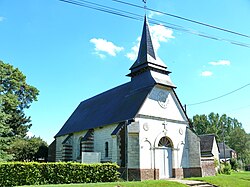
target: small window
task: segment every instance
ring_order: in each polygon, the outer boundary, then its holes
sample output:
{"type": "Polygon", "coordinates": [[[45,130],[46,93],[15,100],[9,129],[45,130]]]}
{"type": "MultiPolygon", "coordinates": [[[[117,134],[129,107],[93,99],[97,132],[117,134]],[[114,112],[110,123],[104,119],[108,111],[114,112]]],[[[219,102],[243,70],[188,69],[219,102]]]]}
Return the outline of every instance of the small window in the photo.
{"type": "Polygon", "coordinates": [[[105,142],[105,157],[106,157],[110,156],[108,155],[109,149],[108,142],[105,142]]]}

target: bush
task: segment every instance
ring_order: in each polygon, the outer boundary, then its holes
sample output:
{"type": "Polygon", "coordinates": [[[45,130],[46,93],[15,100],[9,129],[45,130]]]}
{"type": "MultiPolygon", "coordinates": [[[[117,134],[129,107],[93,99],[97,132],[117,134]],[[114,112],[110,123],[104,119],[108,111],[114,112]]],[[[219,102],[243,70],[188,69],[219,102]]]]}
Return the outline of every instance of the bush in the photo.
{"type": "Polygon", "coordinates": [[[84,183],[107,182],[112,182],[118,180],[119,173],[117,172],[118,166],[115,164],[108,163],[100,164],[85,164],[69,162],[47,163],[41,163],[31,162],[27,163],[23,162],[10,162],[8,163],[0,163],[0,186],[4,187],[5,186],[29,185],[42,184],[53,184],[84,183]]]}
{"type": "Polygon", "coordinates": [[[225,174],[230,175],[231,173],[231,167],[230,163],[227,162],[225,163],[220,164],[220,167],[218,172],[221,174],[225,174]]]}
{"type": "Polygon", "coordinates": [[[231,157],[230,162],[231,166],[233,170],[237,171],[239,167],[239,165],[236,159],[232,158],[231,157]]]}

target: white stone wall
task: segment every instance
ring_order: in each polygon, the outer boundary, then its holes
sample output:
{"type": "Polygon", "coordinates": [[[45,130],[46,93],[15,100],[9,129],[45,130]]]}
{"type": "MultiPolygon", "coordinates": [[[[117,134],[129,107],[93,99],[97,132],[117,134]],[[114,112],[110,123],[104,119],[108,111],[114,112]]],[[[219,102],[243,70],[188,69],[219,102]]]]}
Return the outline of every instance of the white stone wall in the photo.
{"type": "MultiPolygon", "coordinates": [[[[111,134],[115,128],[116,128],[117,124],[111,124],[113,125],[108,125],[101,128],[98,128],[94,129],[94,151],[96,152],[100,152],[101,154],[101,161],[112,161],[112,153],[116,151],[113,151],[113,145],[114,144],[113,139],[111,135],[111,134]],[[109,147],[108,153],[108,157],[105,157],[105,142],[108,142],[108,149],[109,147]]],[[[114,148],[114,149],[118,149],[116,148],[114,148]]]]}
{"type": "Polygon", "coordinates": [[[66,139],[67,135],[63,135],[65,136],[56,137],[56,161],[59,162],[57,161],[62,161],[62,151],[63,149],[62,142],[66,139]]]}
{"type": "Polygon", "coordinates": [[[218,148],[215,137],[214,139],[213,143],[214,141],[212,149],[212,154],[214,155],[214,159],[218,159],[216,160],[219,161],[219,152],[218,148]]]}
{"type": "Polygon", "coordinates": [[[158,86],[155,86],[152,90],[139,112],[139,114],[147,115],[150,116],[159,117],[176,120],[183,121],[187,121],[186,117],[172,90],[169,88],[162,87],[158,86]]]}
{"type": "Polygon", "coordinates": [[[140,145],[140,168],[147,169],[153,169],[155,164],[155,152],[155,148],[158,147],[159,140],[163,137],[166,136],[173,142],[173,155],[172,153],[173,167],[175,168],[186,167],[188,163],[181,162],[184,160],[188,160],[188,155],[184,152],[184,148],[188,147],[188,142],[186,142],[186,126],[185,124],[181,124],[169,122],[168,121],[166,126],[164,129],[163,121],[156,120],[150,119],[137,118],[136,121],[139,122],[140,128],[140,133],[139,137],[140,145]]]}
{"type": "Polygon", "coordinates": [[[72,159],[73,161],[77,161],[79,162],[81,161],[80,154],[80,141],[82,137],[84,137],[88,130],[84,130],[86,131],[82,131],[74,133],[72,137],[73,141],[71,142],[73,142],[72,147],[73,151],[72,155],[72,159]]]}
{"type": "Polygon", "coordinates": [[[140,168],[149,169],[157,167],[155,163],[156,157],[156,153],[155,148],[158,147],[159,140],[166,135],[173,143],[172,156],[172,164],[173,168],[189,167],[189,162],[188,153],[189,143],[186,137],[186,130],[188,126],[188,121],[173,91],[169,88],[159,86],[155,86],[150,93],[141,108],[135,121],[139,124],[139,129],[140,133],[139,137],[140,145],[140,168]],[[165,126],[162,124],[165,123],[165,126]]]}

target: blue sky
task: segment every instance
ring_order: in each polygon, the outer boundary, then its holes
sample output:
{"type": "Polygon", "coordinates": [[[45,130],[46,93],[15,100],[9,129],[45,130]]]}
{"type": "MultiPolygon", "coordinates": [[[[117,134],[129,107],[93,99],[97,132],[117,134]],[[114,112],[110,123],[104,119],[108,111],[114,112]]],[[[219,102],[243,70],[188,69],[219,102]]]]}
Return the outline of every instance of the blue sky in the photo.
{"type": "MultiPolygon", "coordinates": [[[[127,75],[136,53],[139,37],[142,31],[142,22],[105,13],[65,3],[58,0],[0,0],[0,59],[17,67],[27,76],[27,82],[41,90],[37,102],[32,103],[32,107],[25,112],[31,116],[33,125],[30,131],[33,135],[40,136],[49,143],[81,101],[121,84],[130,81],[127,75]]],[[[250,55],[250,48],[233,45],[226,41],[216,41],[181,31],[168,29],[164,27],[151,25],[151,30],[155,48],[160,59],[168,66],[168,70],[172,71],[171,78],[173,82],[177,87],[176,91],[182,104],[190,104],[214,98],[234,90],[249,83],[250,55]]],[[[148,7],[231,30],[250,35],[250,0],[223,0],[219,1],[181,0],[148,0],[148,7]]],[[[214,111],[237,119],[242,123],[245,130],[250,134],[250,96],[250,85],[245,88],[220,99],[199,105],[187,106],[187,113],[190,118],[196,114],[208,114],[214,111]]],[[[149,16],[162,21],[167,22],[224,39],[237,41],[243,43],[250,44],[250,39],[209,28],[167,16],[148,13],[149,16]]],[[[108,0],[94,0],[94,2],[144,15],[144,10],[134,8],[108,0]]],[[[144,5],[141,1],[130,0],[126,2],[144,5]]]]}

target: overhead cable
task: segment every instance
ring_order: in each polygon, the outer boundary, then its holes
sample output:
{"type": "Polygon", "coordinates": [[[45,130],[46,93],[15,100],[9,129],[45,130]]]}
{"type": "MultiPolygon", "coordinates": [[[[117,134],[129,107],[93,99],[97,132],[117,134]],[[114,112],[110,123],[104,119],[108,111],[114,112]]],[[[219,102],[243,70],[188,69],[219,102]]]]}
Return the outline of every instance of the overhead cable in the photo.
{"type": "Polygon", "coordinates": [[[157,10],[149,8],[142,6],[137,5],[132,3],[125,2],[120,0],[112,0],[112,1],[124,4],[138,8],[150,10],[150,11],[159,13],[165,15],[180,19],[197,24],[201,25],[215,29],[226,32],[240,36],[248,38],[250,38],[250,35],[243,34],[235,31],[230,30],[216,26],[209,24],[194,20],[189,19],[187,18],[172,14],[157,10]]]}
{"type": "MultiPolygon", "coordinates": [[[[79,6],[96,10],[108,13],[115,15],[132,19],[137,20],[143,20],[143,16],[130,12],[122,10],[107,6],[83,0],[58,0],[66,3],[73,4],[79,6]]],[[[181,26],[174,24],[169,23],[164,21],[162,21],[155,19],[149,19],[149,22],[156,25],[161,25],[167,28],[168,28],[179,31],[184,32],[202,37],[215,40],[221,41],[228,42],[231,44],[232,44],[244,47],[250,48],[250,44],[240,42],[222,38],[214,36],[212,36],[206,33],[197,31],[191,29],[187,29],[181,26]]]]}
{"type": "Polygon", "coordinates": [[[189,104],[186,105],[188,106],[192,106],[202,104],[216,100],[229,95],[242,89],[250,85],[250,83],[249,83],[245,85],[232,91],[217,97],[207,100],[195,103],[189,104]]]}

